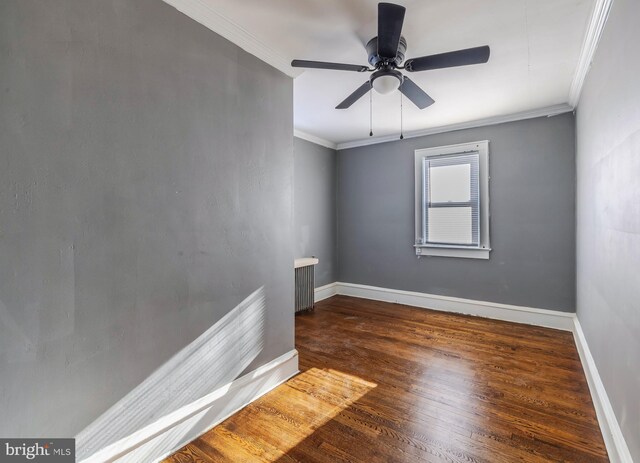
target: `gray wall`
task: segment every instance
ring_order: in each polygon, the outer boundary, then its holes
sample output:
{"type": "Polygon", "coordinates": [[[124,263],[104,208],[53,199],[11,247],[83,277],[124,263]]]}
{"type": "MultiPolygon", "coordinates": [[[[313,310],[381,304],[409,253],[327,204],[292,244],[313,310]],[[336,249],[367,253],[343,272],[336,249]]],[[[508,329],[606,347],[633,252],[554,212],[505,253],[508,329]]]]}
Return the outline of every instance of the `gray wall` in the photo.
{"type": "Polygon", "coordinates": [[[294,207],[295,249],[296,257],[316,256],[320,260],[315,270],[315,286],[318,287],[337,281],[336,229],[336,151],[299,138],[294,138],[294,207]]]}
{"type": "Polygon", "coordinates": [[[575,173],[574,118],[571,113],[559,116],[514,122],[338,151],[338,245],[340,281],[480,300],[572,312],[575,308],[575,173]],[[489,260],[431,257],[416,258],[413,247],[414,241],[414,149],[485,140],[490,140],[491,255],[489,260]]]}
{"type": "Polygon", "coordinates": [[[640,71],[640,30],[637,23],[640,16],[640,3],[636,0],[615,0],[578,105],[577,120],[577,314],[598,369],[634,460],[640,461],[640,270],[640,89],[637,82],[640,71]]]}
{"type": "Polygon", "coordinates": [[[267,306],[263,349],[250,368],[263,364],[293,348],[293,222],[292,211],[293,151],[292,80],[158,0],[3,0],[0,4],[0,411],[0,436],[73,436],[257,289],[265,286],[267,306]]]}

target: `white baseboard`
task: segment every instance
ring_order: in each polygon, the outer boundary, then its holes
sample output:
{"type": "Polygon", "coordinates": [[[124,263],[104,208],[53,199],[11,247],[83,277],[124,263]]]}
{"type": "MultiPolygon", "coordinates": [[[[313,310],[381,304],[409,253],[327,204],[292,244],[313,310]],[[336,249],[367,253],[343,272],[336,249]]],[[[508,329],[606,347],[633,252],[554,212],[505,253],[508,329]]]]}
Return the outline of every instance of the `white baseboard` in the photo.
{"type": "Polygon", "coordinates": [[[598,372],[595,362],[592,356],[580,324],[578,318],[574,318],[574,337],[577,348],[589,387],[600,427],[611,463],[633,463],[631,455],[617,420],[603,383],[598,372]]]}
{"type": "Polygon", "coordinates": [[[474,300],[415,292],[348,283],[336,282],[336,294],[344,295],[374,300],[396,303],[447,312],[466,314],[501,320],[552,328],[567,331],[573,331],[573,321],[576,314],[565,312],[474,300]]]}
{"type": "Polygon", "coordinates": [[[163,417],[133,434],[102,449],[85,459],[80,463],[127,462],[155,462],[169,455],[206,432],[247,405],[298,373],[298,354],[296,350],[292,350],[268,363],[201,398],[163,417]]]}
{"type": "Polygon", "coordinates": [[[338,283],[334,282],[314,289],[314,302],[318,302],[333,296],[337,294],[337,287],[338,283]]]}

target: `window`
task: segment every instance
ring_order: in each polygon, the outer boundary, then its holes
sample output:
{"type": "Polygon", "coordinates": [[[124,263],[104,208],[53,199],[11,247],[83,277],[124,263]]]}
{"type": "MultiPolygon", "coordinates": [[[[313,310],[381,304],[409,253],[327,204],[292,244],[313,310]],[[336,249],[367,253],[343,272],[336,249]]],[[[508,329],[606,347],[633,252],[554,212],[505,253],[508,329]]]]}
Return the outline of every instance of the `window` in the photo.
{"type": "Polygon", "coordinates": [[[418,256],[426,255],[488,259],[490,250],[489,241],[488,154],[488,141],[417,150],[415,154],[416,196],[416,232],[415,249],[418,256]]]}

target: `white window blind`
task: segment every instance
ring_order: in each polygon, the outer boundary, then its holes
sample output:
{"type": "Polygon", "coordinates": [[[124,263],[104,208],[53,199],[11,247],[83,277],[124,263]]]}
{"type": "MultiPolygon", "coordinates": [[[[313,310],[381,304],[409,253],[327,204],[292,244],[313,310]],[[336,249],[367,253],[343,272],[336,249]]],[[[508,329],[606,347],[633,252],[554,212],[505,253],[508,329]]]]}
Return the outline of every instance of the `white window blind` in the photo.
{"type": "Polygon", "coordinates": [[[428,156],[423,158],[423,181],[422,242],[427,245],[458,246],[478,248],[481,242],[480,231],[479,157],[478,151],[436,156],[428,156]]]}

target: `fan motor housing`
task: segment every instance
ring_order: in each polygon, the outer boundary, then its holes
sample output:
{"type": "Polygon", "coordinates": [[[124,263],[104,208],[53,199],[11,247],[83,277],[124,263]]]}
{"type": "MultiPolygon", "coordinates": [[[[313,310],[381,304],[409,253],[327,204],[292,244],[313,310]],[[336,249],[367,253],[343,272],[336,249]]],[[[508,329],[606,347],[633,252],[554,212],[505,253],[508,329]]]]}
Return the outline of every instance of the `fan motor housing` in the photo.
{"type": "MultiPolygon", "coordinates": [[[[368,61],[371,66],[377,67],[384,62],[378,55],[378,48],[377,37],[373,37],[366,45],[366,49],[368,56],[368,61]]],[[[400,66],[404,59],[407,47],[407,43],[404,37],[401,36],[399,41],[397,54],[396,55],[395,60],[391,61],[397,66],[400,66]]]]}

